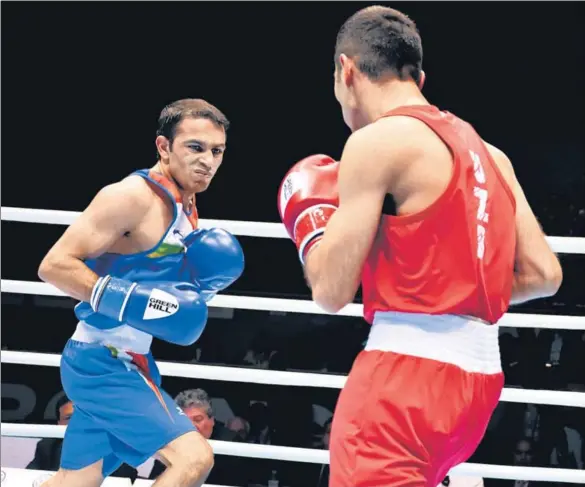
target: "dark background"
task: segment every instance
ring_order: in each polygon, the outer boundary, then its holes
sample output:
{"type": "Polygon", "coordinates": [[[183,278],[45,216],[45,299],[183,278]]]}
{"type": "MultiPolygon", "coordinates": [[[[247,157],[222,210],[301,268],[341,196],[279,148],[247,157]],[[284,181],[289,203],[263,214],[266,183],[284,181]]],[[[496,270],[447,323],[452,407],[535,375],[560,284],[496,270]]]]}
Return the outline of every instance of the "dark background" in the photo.
{"type": "MultiPolygon", "coordinates": [[[[3,131],[3,205],[81,210],[99,188],[136,168],[152,165],[157,117],[164,105],[182,97],[202,97],[219,106],[232,122],[225,165],[209,191],[198,202],[205,217],[277,222],[275,195],[284,173],[297,160],[316,151],[339,157],[348,133],[333,95],[333,49],[337,29],[350,14],[367,3],[343,2],[266,3],[188,2],[8,3],[2,5],[3,131]]],[[[582,3],[476,3],[411,2],[391,4],[414,17],[423,38],[427,83],[423,92],[432,102],[471,122],[485,139],[508,152],[532,202],[542,193],[562,189],[583,176],[585,159],[585,8],[582,3]]]]}
{"type": "MultiPolygon", "coordinates": [[[[367,2],[243,3],[103,2],[95,3],[3,2],[2,13],[2,206],[82,211],[100,187],[120,179],[136,168],[150,167],[156,159],[154,142],[158,114],[166,104],[183,97],[203,98],[219,107],[232,122],[224,164],[209,190],[197,198],[201,218],[277,222],[276,195],[281,180],[290,166],[310,153],[326,153],[339,158],[348,134],[333,94],[333,49],[337,30],[347,17],[367,2]]],[[[389,5],[411,15],[422,33],[427,80],[424,93],[430,101],[472,123],[484,139],[508,153],[535,212],[548,235],[585,237],[585,4],[552,2],[396,2],[389,5]]],[[[2,348],[59,353],[75,324],[70,300],[2,294],[2,348]]],[[[248,263],[244,276],[226,292],[237,294],[309,298],[293,244],[286,240],[241,237],[248,263]]],[[[2,222],[2,279],[37,280],[36,269],[44,254],[64,230],[63,226],[2,222]]],[[[222,332],[220,339],[204,334],[203,347],[216,347],[217,340],[238,341],[243,329],[265,328],[255,343],[264,348],[276,334],[289,345],[296,325],[325,326],[310,315],[269,316],[265,313],[236,311],[231,320],[211,320],[222,332]]],[[[533,302],[515,309],[542,313],[584,315],[584,256],[562,255],[565,278],[561,291],[553,298],[533,302]]],[[[58,370],[3,364],[3,382],[34,383],[39,405],[21,421],[45,422],[44,408],[51,395],[59,391],[58,370]]],[[[338,345],[345,355],[329,371],[346,373],[366,331],[361,320],[328,319],[331,324],[344,323],[345,345],[338,345]]],[[[199,381],[213,395],[230,394],[235,402],[242,394],[265,399],[273,394],[269,387],[199,381]]],[[[287,397],[308,397],[333,407],[338,392],[273,387],[287,397]]],[[[191,360],[191,351],[154,342],[155,354],[165,360],[191,360]]],[[[303,354],[319,356],[319,341],[301,333],[294,336],[303,354]]],[[[174,394],[186,386],[176,379],[166,377],[164,385],[174,394]]],[[[16,407],[9,399],[2,399],[2,412],[16,407]]],[[[298,368],[317,369],[317,359],[298,368]]],[[[208,362],[231,363],[212,354],[208,362]]]]}

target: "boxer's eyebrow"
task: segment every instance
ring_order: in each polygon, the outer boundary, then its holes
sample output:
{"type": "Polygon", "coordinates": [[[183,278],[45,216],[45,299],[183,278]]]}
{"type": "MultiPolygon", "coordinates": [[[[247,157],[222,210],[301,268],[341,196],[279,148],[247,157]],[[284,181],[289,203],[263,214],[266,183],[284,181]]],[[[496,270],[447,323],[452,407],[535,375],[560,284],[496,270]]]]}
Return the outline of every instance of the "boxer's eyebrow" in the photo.
{"type": "Polygon", "coordinates": [[[191,144],[198,144],[204,146],[208,145],[207,144],[207,143],[201,140],[195,139],[189,139],[184,142],[186,145],[191,144]]]}
{"type": "Polygon", "coordinates": [[[185,144],[191,144],[195,143],[204,146],[212,145],[212,147],[225,149],[226,148],[226,144],[225,143],[213,144],[208,143],[201,140],[195,139],[190,139],[186,141],[185,140],[185,144]]]}

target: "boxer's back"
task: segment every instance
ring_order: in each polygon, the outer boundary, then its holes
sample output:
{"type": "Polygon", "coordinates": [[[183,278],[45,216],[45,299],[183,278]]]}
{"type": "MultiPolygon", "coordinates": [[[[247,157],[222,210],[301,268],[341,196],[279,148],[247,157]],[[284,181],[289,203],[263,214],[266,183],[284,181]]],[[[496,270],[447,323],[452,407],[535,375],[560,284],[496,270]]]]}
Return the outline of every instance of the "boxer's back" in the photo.
{"type": "Polygon", "coordinates": [[[372,323],[376,311],[393,311],[411,313],[469,315],[494,324],[508,308],[511,292],[515,251],[515,205],[512,193],[485,144],[470,125],[447,112],[442,112],[431,106],[410,106],[394,110],[386,116],[406,116],[412,124],[414,146],[411,158],[398,170],[396,179],[390,184],[388,202],[381,220],[379,230],[363,270],[362,281],[365,318],[372,323]]]}

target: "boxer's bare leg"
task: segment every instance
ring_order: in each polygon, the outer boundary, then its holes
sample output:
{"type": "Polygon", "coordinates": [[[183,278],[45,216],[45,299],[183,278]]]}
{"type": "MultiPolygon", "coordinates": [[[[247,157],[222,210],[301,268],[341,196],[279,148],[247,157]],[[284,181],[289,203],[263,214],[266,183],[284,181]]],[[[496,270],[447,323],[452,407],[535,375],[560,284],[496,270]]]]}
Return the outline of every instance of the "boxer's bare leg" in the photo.
{"type": "Polygon", "coordinates": [[[102,483],[104,479],[102,475],[102,465],[103,461],[99,460],[98,462],[78,470],[72,470],[60,469],[54,476],[43,483],[40,487],[99,487],[102,483]]]}
{"type": "Polygon", "coordinates": [[[158,453],[165,464],[169,465],[163,474],[159,476],[152,487],[198,487],[202,486],[213,466],[213,452],[210,445],[200,433],[196,432],[189,432],[177,438],[161,449],[158,453]]]}

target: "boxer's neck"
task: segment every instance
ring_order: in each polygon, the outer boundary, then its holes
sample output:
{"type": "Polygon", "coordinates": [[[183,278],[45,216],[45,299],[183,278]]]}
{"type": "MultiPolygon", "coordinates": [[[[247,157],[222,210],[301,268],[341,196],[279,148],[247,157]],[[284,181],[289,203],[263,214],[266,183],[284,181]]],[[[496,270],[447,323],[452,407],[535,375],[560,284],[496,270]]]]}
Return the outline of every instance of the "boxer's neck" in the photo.
{"type": "Polygon", "coordinates": [[[429,103],[423,95],[414,81],[404,81],[393,79],[388,81],[380,83],[369,82],[360,93],[359,100],[359,108],[364,125],[370,124],[378,119],[386,113],[398,107],[412,105],[429,105],[429,103]]]}
{"type": "Polygon", "coordinates": [[[183,207],[187,213],[191,213],[193,209],[195,202],[195,192],[188,192],[182,188],[182,187],[175,178],[173,178],[169,171],[165,170],[165,168],[159,161],[155,166],[155,170],[161,174],[174,183],[178,191],[181,196],[183,207]]]}

